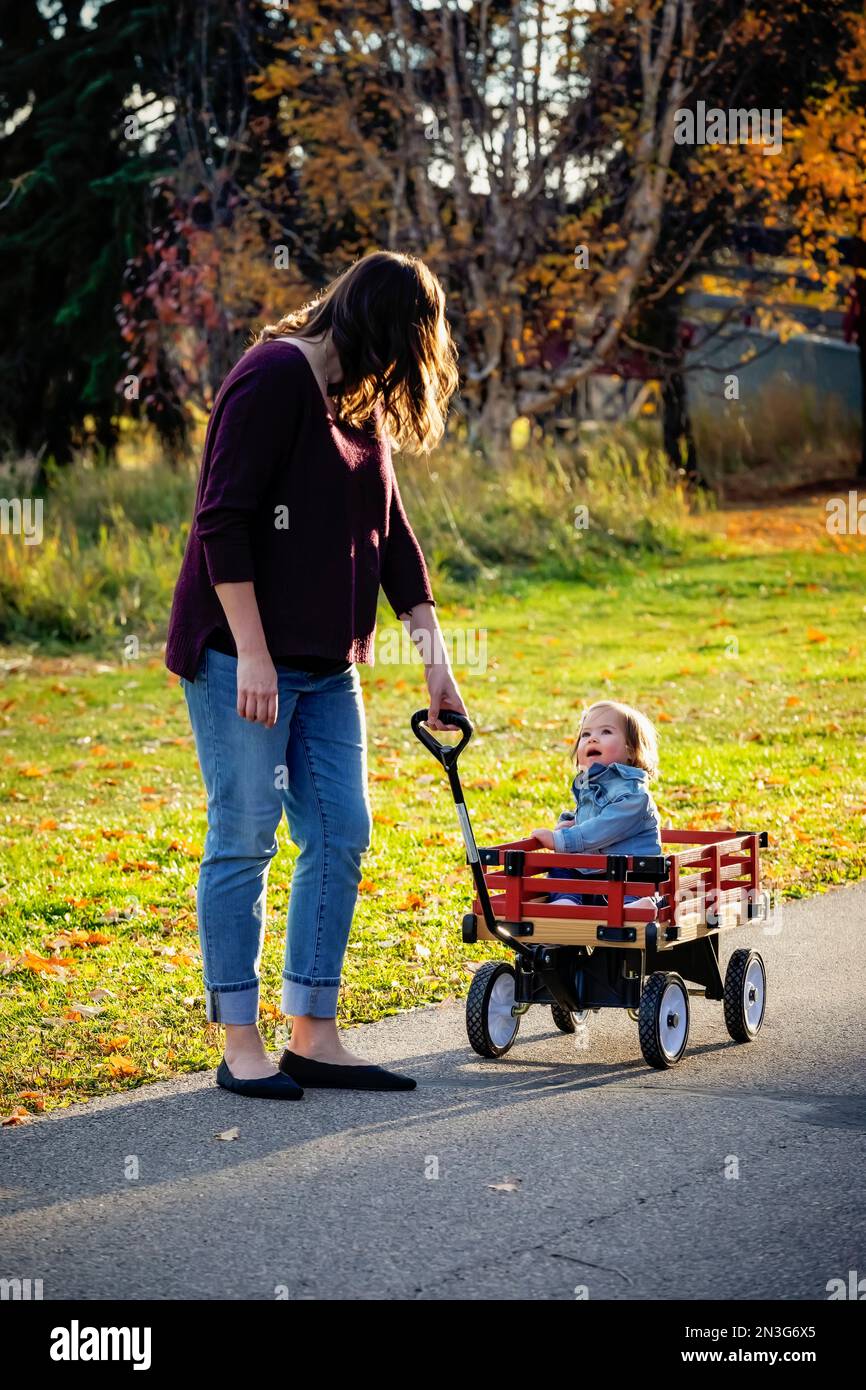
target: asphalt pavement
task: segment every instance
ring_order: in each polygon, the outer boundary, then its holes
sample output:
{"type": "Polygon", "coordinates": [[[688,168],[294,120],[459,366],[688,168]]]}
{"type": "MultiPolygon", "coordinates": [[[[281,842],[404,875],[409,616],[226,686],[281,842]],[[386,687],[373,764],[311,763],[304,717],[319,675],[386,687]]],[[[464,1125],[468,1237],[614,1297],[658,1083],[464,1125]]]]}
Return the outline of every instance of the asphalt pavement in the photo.
{"type": "Polygon", "coordinates": [[[501,1061],[481,1060],[467,1045],[463,1001],[422,1008],[346,1032],[352,1051],[418,1078],[416,1091],[396,1093],[308,1090],[300,1103],[261,1102],[218,1090],[212,1073],[197,1073],[53,1113],[0,1134],[0,1276],[41,1279],[44,1299],[319,1299],[478,1300],[826,1299],[829,1280],[866,1276],[866,881],[784,906],[771,933],[757,925],[725,934],[721,957],[747,944],[764,954],[769,978],[766,1022],[756,1042],[736,1045],[725,1030],[721,1004],[694,998],[689,1051],[677,1069],[653,1072],[640,1055],[636,1025],[620,1010],[591,1015],[587,1048],[555,1030],[548,1009],[531,1007],[512,1050],[501,1061]],[[234,1141],[214,1138],[237,1126],[234,1141]]]}

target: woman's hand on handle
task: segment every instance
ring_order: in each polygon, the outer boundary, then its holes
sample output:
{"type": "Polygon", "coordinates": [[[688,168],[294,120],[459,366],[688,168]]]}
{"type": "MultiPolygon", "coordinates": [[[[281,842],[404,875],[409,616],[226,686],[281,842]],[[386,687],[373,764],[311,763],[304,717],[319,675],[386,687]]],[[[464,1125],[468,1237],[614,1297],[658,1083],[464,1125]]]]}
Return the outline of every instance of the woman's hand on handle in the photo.
{"type": "Polygon", "coordinates": [[[449,727],[445,718],[448,709],[469,716],[449,667],[434,664],[425,673],[429,696],[427,718],[425,722],[430,729],[444,730],[449,727]]]}
{"type": "Polygon", "coordinates": [[[440,717],[440,713],[450,709],[469,717],[453,676],[444,640],[433,605],[428,602],[422,602],[400,616],[420,654],[425,668],[425,678],[429,692],[427,728],[443,730],[449,727],[440,717]]]}

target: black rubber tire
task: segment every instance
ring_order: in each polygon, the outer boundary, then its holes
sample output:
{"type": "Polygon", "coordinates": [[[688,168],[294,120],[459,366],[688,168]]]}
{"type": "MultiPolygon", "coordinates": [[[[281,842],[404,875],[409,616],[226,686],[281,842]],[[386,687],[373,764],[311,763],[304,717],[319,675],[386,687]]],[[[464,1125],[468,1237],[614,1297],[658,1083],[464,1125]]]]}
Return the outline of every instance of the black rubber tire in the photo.
{"type": "MultiPolygon", "coordinates": [[[[562,1009],[559,1004],[555,1003],[551,1005],[552,1018],[556,1027],[565,1034],[575,1034],[577,1026],[573,1012],[562,1009]]],[[[587,1025],[589,1009],[582,1011],[585,1017],[580,1020],[582,1025],[587,1025]]]]}
{"type": "Polygon", "coordinates": [[[734,1042],[752,1042],[762,1027],[766,1011],[766,969],[762,958],[758,952],[747,948],[740,948],[733,953],[727,965],[724,990],[724,1015],[727,1029],[734,1042]],[[747,971],[754,960],[760,964],[763,980],[763,1006],[757,1027],[751,1028],[746,1017],[744,988],[747,971]]]}
{"type": "Polygon", "coordinates": [[[575,1034],[576,1028],[571,1013],[561,1008],[558,1003],[551,1004],[551,1012],[554,1024],[562,1033],[569,1034],[575,1034]]]}
{"type": "Polygon", "coordinates": [[[670,1069],[680,1061],[687,1047],[690,1024],[690,1012],[688,991],[682,978],[674,972],[659,971],[652,974],[646,979],[640,996],[638,1025],[641,1050],[647,1064],[656,1069],[670,1069]],[[661,1001],[667,986],[672,983],[679,984],[683,994],[686,1024],[684,1037],[678,1054],[674,1057],[669,1057],[662,1048],[659,1031],[661,1001]]]}
{"type": "Polygon", "coordinates": [[[514,969],[509,963],[501,961],[486,961],[474,974],[466,1005],[466,1025],[469,1042],[476,1053],[482,1057],[495,1058],[503,1056],[512,1046],[519,1030],[520,1016],[514,1018],[514,1031],[507,1043],[503,1046],[493,1042],[488,1029],[488,1012],[491,993],[497,981],[505,971],[514,978],[514,969]]]}

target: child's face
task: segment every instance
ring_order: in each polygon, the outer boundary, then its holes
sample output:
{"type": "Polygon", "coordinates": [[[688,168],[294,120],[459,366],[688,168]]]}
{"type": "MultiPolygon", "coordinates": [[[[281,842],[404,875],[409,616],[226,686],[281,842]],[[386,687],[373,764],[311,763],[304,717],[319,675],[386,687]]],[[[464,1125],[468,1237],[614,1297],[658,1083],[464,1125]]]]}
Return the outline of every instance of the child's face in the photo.
{"type": "Polygon", "coordinates": [[[577,764],[582,770],[597,762],[607,764],[615,762],[628,763],[628,751],[624,729],[621,722],[613,712],[603,710],[592,714],[583,721],[578,739],[577,754],[577,764]]]}

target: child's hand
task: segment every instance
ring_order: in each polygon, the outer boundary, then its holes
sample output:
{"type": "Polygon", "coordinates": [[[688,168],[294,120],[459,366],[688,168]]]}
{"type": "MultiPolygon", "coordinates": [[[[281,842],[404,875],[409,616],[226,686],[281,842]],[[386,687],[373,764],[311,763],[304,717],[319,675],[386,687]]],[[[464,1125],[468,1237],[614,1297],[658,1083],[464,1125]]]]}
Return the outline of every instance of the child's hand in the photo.
{"type": "Polygon", "coordinates": [[[542,847],[552,850],[554,847],[553,832],[547,829],[535,829],[531,832],[533,837],[537,840],[542,847]]]}

